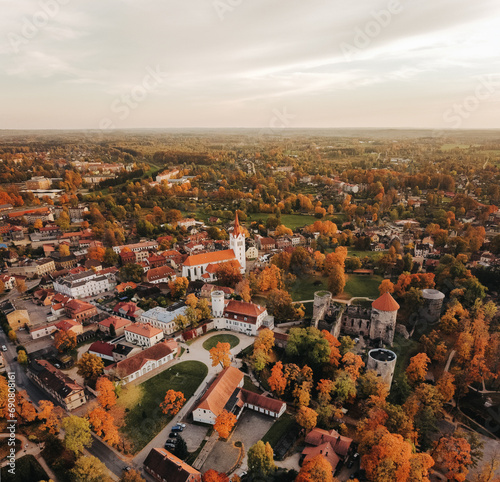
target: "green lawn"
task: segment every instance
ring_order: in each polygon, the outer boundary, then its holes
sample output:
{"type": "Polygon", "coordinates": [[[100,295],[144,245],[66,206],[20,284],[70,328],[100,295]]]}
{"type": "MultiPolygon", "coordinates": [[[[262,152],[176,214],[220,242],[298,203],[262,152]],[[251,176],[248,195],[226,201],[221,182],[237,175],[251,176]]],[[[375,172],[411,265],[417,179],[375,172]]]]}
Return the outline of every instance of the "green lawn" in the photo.
{"type": "Polygon", "coordinates": [[[209,350],[216,346],[219,342],[224,343],[229,343],[231,348],[231,349],[238,345],[240,342],[239,338],[233,335],[227,334],[216,335],[211,337],[204,341],[203,346],[204,349],[209,350]]]}
{"type": "Polygon", "coordinates": [[[378,252],[374,251],[362,251],[349,248],[348,249],[348,256],[353,257],[355,256],[360,258],[361,259],[365,258],[366,257],[372,258],[379,253],[384,254],[388,252],[386,251],[382,251],[378,252]]]}
{"type": "Polygon", "coordinates": [[[182,392],[188,401],[209,372],[207,366],[199,361],[185,361],[168,369],[139,385],[128,390],[118,399],[118,403],[129,410],[125,418],[125,425],[120,429],[133,444],[133,452],[136,453],[151,441],[172,418],[163,414],[159,406],[164,399],[166,391],[170,389],[182,392]]]}
{"type": "Polygon", "coordinates": [[[325,277],[316,276],[312,275],[298,277],[291,287],[290,293],[293,301],[312,300],[316,291],[327,290],[328,283],[328,279],[325,277]],[[314,283],[319,282],[318,285],[314,283]]]}
{"type": "Polygon", "coordinates": [[[7,473],[10,467],[6,466],[1,469],[1,473],[0,480],[7,482],[19,482],[43,480],[48,480],[47,474],[33,455],[25,455],[21,458],[16,457],[15,468],[15,473],[14,475],[7,473]]]}
{"type": "Polygon", "coordinates": [[[345,286],[343,296],[344,298],[358,297],[379,298],[379,293],[378,288],[383,279],[382,277],[377,275],[371,276],[348,274],[348,279],[345,286]]]}
{"type": "Polygon", "coordinates": [[[255,385],[253,383],[249,376],[245,375],[244,378],[244,382],[243,387],[244,389],[258,394],[262,394],[262,390],[260,389],[255,385]]]}
{"type": "Polygon", "coordinates": [[[285,412],[271,427],[268,431],[264,436],[262,440],[264,443],[269,442],[272,447],[274,448],[283,435],[293,427],[296,423],[293,416],[285,412]]]}

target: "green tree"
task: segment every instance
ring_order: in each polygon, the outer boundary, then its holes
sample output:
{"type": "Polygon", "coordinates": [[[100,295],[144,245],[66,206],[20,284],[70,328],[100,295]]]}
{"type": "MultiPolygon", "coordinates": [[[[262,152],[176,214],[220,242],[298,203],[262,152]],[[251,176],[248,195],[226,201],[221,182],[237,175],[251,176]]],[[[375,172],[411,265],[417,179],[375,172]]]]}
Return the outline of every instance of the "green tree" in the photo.
{"type": "Polygon", "coordinates": [[[90,424],[89,420],[73,415],[63,419],[62,426],[65,433],[64,441],[65,447],[77,454],[82,453],[84,448],[89,447],[92,443],[92,438],[90,424]]]}
{"type": "Polygon", "coordinates": [[[109,265],[110,265],[114,266],[118,264],[119,260],[119,255],[116,253],[114,251],[111,247],[107,247],[109,248],[106,248],[105,253],[103,258],[103,262],[109,265]]]}
{"type": "Polygon", "coordinates": [[[273,474],[276,468],[273,457],[273,450],[269,442],[264,443],[261,439],[251,447],[248,452],[248,463],[249,473],[256,478],[263,478],[267,480],[267,477],[273,474]]]}
{"type": "Polygon", "coordinates": [[[71,470],[71,480],[75,482],[101,482],[109,480],[108,471],[104,463],[94,456],[81,456],[76,462],[75,466],[71,470]]]}
{"type": "Polygon", "coordinates": [[[328,342],[321,333],[321,331],[314,327],[309,327],[305,328],[294,328],[290,329],[288,341],[286,348],[287,355],[299,358],[309,365],[317,365],[328,362],[330,357],[330,346],[328,342]]]}
{"type": "Polygon", "coordinates": [[[119,272],[120,274],[120,278],[122,282],[132,281],[136,283],[140,283],[142,281],[142,277],[144,272],[142,266],[134,263],[129,263],[121,267],[119,272]]]}

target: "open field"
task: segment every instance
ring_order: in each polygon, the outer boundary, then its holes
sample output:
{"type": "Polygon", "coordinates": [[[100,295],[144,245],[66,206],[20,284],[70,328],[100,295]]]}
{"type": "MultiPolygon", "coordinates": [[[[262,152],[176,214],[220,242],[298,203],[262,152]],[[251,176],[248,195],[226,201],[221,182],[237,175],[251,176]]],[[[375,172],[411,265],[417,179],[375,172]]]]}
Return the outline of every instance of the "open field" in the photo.
{"type": "Polygon", "coordinates": [[[203,346],[204,349],[209,350],[216,346],[219,342],[222,343],[229,343],[231,348],[231,349],[238,345],[240,341],[238,337],[230,334],[222,334],[216,335],[211,337],[204,341],[203,346]]]}
{"type": "Polygon", "coordinates": [[[374,275],[375,276],[370,276],[351,274],[347,274],[348,279],[342,297],[350,298],[353,297],[360,297],[377,298],[379,294],[378,288],[383,279],[382,276],[374,275]]]}
{"type": "Polygon", "coordinates": [[[378,251],[380,252],[374,251],[363,251],[357,250],[350,248],[348,248],[348,256],[351,257],[358,257],[361,259],[367,257],[371,259],[379,253],[384,254],[388,252],[386,251],[378,251]]]}
{"type": "Polygon", "coordinates": [[[192,396],[209,371],[207,366],[201,362],[193,361],[186,361],[169,368],[156,376],[135,387],[127,388],[119,399],[117,403],[123,407],[127,413],[125,417],[125,425],[120,429],[132,443],[134,453],[142,449],[170,421],[172,417],[163,414],[159,406],[164,399],[166,391],[170,389],[182,392],[187,400],[192,396]]]}

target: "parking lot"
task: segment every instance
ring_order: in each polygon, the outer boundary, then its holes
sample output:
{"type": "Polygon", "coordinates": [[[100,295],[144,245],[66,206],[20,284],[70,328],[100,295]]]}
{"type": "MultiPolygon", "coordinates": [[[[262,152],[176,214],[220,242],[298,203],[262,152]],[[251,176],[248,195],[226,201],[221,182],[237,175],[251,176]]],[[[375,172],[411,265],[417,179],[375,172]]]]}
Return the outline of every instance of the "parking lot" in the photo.
{"type": "MultiPolygon", "coordinates": [[[[228,442],[218,441],[202,467],[201,471],[202,473],[211,468],[216,467],[219,472],[225,472],[231,469],[236,462],[239,454],[239,449],[233,446],[235,441],[242,441],[245,452],[265,435],[274,422],[273,418],[253,411],[246,408],[237,423],[235,431],[234,431],[228,442]]],[[[246,455],[243,461],[243,465],[246,465],[246,455]]]]}

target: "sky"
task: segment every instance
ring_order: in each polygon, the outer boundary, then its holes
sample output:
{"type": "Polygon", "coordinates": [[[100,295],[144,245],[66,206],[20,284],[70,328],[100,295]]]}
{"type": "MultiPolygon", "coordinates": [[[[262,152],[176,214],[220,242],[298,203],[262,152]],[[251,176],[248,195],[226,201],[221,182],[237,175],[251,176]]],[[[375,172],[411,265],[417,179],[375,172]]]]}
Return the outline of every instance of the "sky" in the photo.
{"type": "Polygon", "coordinates": [[[316,127],[377,127],[455,129],[499,128],[500,86],[500,4],[499,0],[69,0],[0,0],[0,129],[90,129],[228,127],[258,127],[280,132],[287,128],[316,127]]]}

